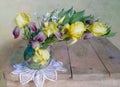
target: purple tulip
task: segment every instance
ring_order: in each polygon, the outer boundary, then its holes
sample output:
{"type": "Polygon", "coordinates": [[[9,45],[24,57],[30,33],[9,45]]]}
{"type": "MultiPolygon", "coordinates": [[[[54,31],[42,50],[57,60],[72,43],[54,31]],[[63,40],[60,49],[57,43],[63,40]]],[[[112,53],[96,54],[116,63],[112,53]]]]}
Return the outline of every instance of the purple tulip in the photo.
{"type": "Polygon", "coordinates": [[[16,26],[13,31],[14,39],[18,38],[20,34],[20,29],[16,26]]]}
{"type": "Polygon", "coordinates": [[[31,29],[32,32],[36,32],[37,30],[36,24],[33,22],[29,22],[31,23],[27,26],[31,29]]]}
{"type": "Polygon", "coordinates": [[[33,46],[31,47],[35,48],[40,46],[38,41],[36,41],[30,40],[29,43],[33,46]]]}
{"type": "Polygon", "coordinates": [[[43,32],[39,32],[34,38],[34,40],[41,42],[44,42],[46,38],[45,34],[43,32]]]}
{"type": "Polygon", "coordinates": [[[89,39],[95,36],[91,33],[87,33],[89,34],[85,34],[83,37],[84,41],[85,40],[89,39]]]}
{"type": "Polygon", "coordinates": [[[63,40],[62,35],[62,33],[60,32],[56,32],[55,35],[56,36],[58,40],[63,40]]]}

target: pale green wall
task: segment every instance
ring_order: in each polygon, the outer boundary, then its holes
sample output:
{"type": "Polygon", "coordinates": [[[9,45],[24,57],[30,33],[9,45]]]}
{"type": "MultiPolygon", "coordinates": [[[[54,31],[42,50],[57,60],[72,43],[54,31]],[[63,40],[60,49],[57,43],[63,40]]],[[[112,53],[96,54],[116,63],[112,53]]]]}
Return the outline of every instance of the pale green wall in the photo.
{"type": "MultiPolygon", "coordinates": [[[[0,68],[4,61],[6,61],[6,63],[4,65],[9,62],[7,60],[9,60],[16,50],[15,49],[20,46],[17,46],[18,43],[16,42],[19,40],[14,40],[12,35],[12,31],[15,25],[13,21],[14,18],[16,13],[20,11],[26,11],[32,15],[33,15],[33,13],[37,11],[40,15],[40,16],[45,13],[49,11],[51,11],[56,8],[60,9],[61,8],[66,8],[66,9],[71,7],[72,6],[77,10],[81,10],[86,9],[86,14],[94,14],[96,18],[97,17],[100,18],[101,21],[103,21],[109,25],[112,26],[112,30],[116,32],[118,32],[116,36],[112,38],[109,38],[112,42],[114,44],[119,48],[120,48],[120,30],[119,28],[120,24],[119,19],[120,21],[119,15],[120,17],[120,0],[0,0],[0,64],[0,68]],[[14,51],[13,49],[14,47],[14,51]]],[[[21,44],[23,43],[22,41],[21,44]]]]}

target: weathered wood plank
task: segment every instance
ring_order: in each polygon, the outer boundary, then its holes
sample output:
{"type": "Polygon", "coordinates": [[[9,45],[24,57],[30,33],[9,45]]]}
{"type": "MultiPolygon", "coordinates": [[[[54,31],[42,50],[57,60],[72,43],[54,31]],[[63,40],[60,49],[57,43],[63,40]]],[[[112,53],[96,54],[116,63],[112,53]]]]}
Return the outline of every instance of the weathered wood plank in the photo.
{"type": "Polygon", "coordinates": [[[0,87],[6,87],[6,84],[5,79],[2,72],[0,70],[0,87]]]}
{"type": "Polygon", "coordinates": [[[110,74],[111,77],[116,78],[120,78],[120,50],[113,45],[110,41],[104,38],[105,39],[101,38],[93,38],[95,39],[91,39],[90,41],[93,46],[93,47],[99,56],[100,56],[101,60],[108,70],[110,74]]]}
{"type": "Polygon", "coordinates": [[[79,40],[77,43],[69,47],[69,50],[71,63],[73,75],[73,79],[84,80],[91,80],[100,79],[107,78],[109,76],[107,71],[101,62],[91,46],[89,42],[90,41],[84,40],[79,40]]]}
{"type": "Polygon", "coordinates": [[[57,43],[52,46],[53,53],[53,57],[54,59],[62,62],[64,67],[67,69],[67,72],[62,72],[58,73],[58,79],[65,79],[63,80],[68,79],[71,77],[70,63],[68,62],[70,62],[68,54],[67,46],[65,42],[59,42],[61,43],[57,43]]]}

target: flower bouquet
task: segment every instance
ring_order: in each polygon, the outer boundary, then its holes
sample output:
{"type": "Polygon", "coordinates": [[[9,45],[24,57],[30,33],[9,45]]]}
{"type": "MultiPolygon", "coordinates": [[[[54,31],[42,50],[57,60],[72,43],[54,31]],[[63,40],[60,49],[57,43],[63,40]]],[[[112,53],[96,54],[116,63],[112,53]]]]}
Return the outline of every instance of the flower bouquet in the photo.
{"type": "Polygon", "coordinates": [[[46,68],[50,63],[52,59],[51,51],[50,49],[51,45],[52,45],[57,42],[73,40],[67,45],[69,46],[77,42],[77,40],[82,39],[86,39],[84,40],[94,37],[104,37],[111,36],[115,35],[115,33],[111,33],[111,29],[107,25],[100,22],[94,18],[95,17],[91,15],[85,16],[84,13],[86,11],[77,11],[72,8],[65,10],[63,9],[59,11],[57,10],[52,11],[52,12],[45,13],[41,19],[41,21],[37,15],[38,22],[37,23],[38,26],[36,26],[36,23],[32,21],[31,20],[31,16],[25,12],[18,13],[15,18],[15,22],[16,26],[13,31],[13,34],[15,39],[19,37],[21,29],[22,30],[24,31],[24,38],[27,42],[28,45],[27,46],[24,52],[24,60],[28,68],[36,70],[38,70],[46,68]]]}

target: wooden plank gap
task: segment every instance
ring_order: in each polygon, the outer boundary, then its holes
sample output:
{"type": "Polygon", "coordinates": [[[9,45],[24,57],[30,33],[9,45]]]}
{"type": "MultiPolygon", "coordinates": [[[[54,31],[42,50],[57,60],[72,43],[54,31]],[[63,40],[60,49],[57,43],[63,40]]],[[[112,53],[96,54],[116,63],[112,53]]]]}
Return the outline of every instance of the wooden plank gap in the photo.
{"type": "Polygon", "coordinates": [[[104,63],[110,74],[111,79],[112,78],[119,79],[120,77],[120,50],[116,47],[108,40],[106,39],[108,38],[94,38],[89,41],[92,43],[92,44],[95,50],[96,50],[102,61],[104,63]]]}
{"type": "Polygon", "coordinates": [[[71,65],[73,76],[73,80],[97,80],[104,79],[109,77],[108,73],[103,65],[99,59],[96,53],[95,53],[88,40],[78,40],[78,42],[77,42],[73,45],[69,47],[69,53],[70,57],[71,65]]]}
{"type": "Polygon", "coordinates": [[[101,62],[108,73],[109,77],[111,77],[110,71],[108,70],[105,64],[99,55],[99,53],[95,48],[95,46],[90,42],[92,41],[88,40],[91,46],[98,57],[101,62]]]}
{"type": "Polygon", "coordinates": [[[68,44],[66,40],[67,49],[69,61],[70,67],[71,76],[70,79],[73,79],[73,73],[71,63],[70,54],[68,44]]]}

